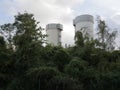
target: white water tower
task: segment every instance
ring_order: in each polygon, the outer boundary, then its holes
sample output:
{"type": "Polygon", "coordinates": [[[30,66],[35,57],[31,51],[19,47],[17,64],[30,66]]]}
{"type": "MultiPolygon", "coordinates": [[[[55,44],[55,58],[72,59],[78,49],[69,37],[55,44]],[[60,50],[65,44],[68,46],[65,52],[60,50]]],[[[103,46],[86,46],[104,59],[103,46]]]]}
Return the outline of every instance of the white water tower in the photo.
{"type": "Polygon", "coordinates": [[[52,45],[56,46],[61,45],[61,31],[63,30],[63,26],[61,24],[51,23],[52,24],[47,24],[46,27],[46,32],[48,36],[47,37],[47,42],[52,45]]]}
{"type": "Polygon", "coordinates": [[[73,24],[75,28],[75,32],[79,31],[82,32],[84,37],[86,36],[91,39],[92,38],[94,37],[94,31],[93,33],[94,29],[94,17],[92,15],[84,14],[86,15],[81,15],[76,17],[73,21],[73,24]]]}

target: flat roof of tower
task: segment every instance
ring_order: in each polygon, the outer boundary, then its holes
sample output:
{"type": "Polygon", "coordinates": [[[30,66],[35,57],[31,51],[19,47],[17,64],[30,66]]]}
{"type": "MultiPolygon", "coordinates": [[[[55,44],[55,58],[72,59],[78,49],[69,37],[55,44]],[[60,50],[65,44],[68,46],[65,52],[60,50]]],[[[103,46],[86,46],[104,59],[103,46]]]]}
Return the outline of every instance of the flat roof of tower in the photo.
{"type": "Polygon", "coordinates": [[[82,14],[84,15],[77,16],[73,21],[73,23],[74,27],[77,23],[81,22],[85,22],[86,21],[94,23],[94,17],[92,15],[86,14],[82,14]]]}
{"type": "Polygon", "coordinates": [[[63,25],[58,23],[51,23],[46,25],[46,30],[52,29],[56,29],[63,30],[63,25]]]}

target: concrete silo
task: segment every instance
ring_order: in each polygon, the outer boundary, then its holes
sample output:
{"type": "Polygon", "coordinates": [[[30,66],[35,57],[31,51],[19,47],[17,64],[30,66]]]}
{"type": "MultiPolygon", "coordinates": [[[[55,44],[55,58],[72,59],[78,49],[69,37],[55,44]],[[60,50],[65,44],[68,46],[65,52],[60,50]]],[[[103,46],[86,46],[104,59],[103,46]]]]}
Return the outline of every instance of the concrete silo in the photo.
{"type": "Polygon", "coordinates": [[[94,37],[94,32],[93,34],[94,28],[94,17],[92,15],[84,14],[86,15],[81,15],[76,17],[73,21],[73,24],[75,28],[75,32],[79,31],[82,32],[84,37],[86,36],[86,37],[90,38],[90,39],[94,37]]]}
{"type": "Polygon", "coordinates": [[[52,24],[47,24],[46,27],[46,32],[48,36],[47,38],[47,42],[52,45],[56,46],[61,45],[61,31],[63,30],[63,26],[61,24],[51,23],[52,24]]]}

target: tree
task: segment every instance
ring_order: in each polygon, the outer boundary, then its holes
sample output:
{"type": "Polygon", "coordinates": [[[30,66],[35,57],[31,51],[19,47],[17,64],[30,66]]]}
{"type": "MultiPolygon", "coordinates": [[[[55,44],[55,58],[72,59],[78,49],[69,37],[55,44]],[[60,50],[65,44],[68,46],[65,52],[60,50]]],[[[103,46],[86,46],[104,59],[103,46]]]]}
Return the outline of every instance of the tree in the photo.
{"type": "Polygon", "coordinates": [[[6,48],[6,44],[3,37],[0,37],[0,89],[2,90],[6,89],[7,85],[9,84],[11,80],[13,75],[13,71],[11,70],[15,70],[13,68],[12,58],[11,60],[11,53],[8,52],[10,51],[6,48]]]}
{"type": "Polygon", "coordinates": [[[116,37],[117,31],[109,32],[109,28],[106,24],[104,20],[99,19],[98,22],[98,34],[97,32],[98,36],[99,46],[102,46],[102,49],[104,49],[108,51],[114,50],[114,46],[115,42],[114,41],[116,37]]]}
{"type": "Polygon", "coordinates": [[[81,59],[76,57],[77,58],[75,58],[69,62],[70,63],[66,66],[65,71],[66,73],[72,77],[77,78],[81,78],[82,74],[87,67],[88,63],[85,61],[81,59]]]}
{"type": "Polygon", "coordinates": [[[13,90],[14,87],[15,89],[18,88],[20,88],[24,89],[28,87],[27,84],[23,83],[27,81],[27,80],[29,81],[25,75],[28,70],[28,69],[33,67],[38,66],[41,60],[41,54],[43,46],[42,45],[44,41],[45,35],[43,35],[41,31],[43,29],[40,27],[38,27],[38,23],[34,18],[33,14],[26,13],[20,14],[19,12],[19,14],[15,16],[15,22],[13,23],[15,30],[16,28],[16,33],[14,37],[13,38],[14,43],[15,47],[15,51],[13,57],[14,63],[15,61],[14,65],[16,69],[16,71],[14,75],[15,78],[12,80],[11,81],[11,82],[13,85],[10,85],[13,90]],[[18,82],[19,83],[14,83],[14,82],[18,82]],[[14,85],[15,87],[16,85],[16,88],[15,88],[14,85]]]}
{"type": "Polygon", "coordinates": [[[25,70],[25,67],[29,67],[33,66],[33,63],[36,63],[37,60],[39,60],[39,54],[38,56],[40,48],[42,48],[43,40],[45,38],[45,34],[44,36],[41,31],[43,29],[40,27],[38,27],[38,22],[36,22],[36,20],[34,18],[33,14],[24,13],[22,14],[19,13],[19,14],[15,16],[15,20],[14,24],[13,24],[16,29],[16,35],[14,37],[14,41],[16,48],[16,55],[17,63],[20,64],[21,64],[21,67],[22,65],[25,70]]]}
{"type": "Polygon", "coordinates": [[[2,32],[0,32],[0,33],[4,33],[3,32],[8,34],[8,38],[2,37],[0,35],[0,90],[55,90],[108,90],[106,89],[113,90],[119,90],[120,88],[120,50],[113,50],[114,45],[114,41],[116,33],[114,32],[110,32],[105,22],[101,20],[99,24],[99,30],[98,34],[99,38],[96,40],[88,39],[87,37],[83,37],[82,33],[80,32],[76,32],[75,40],[76,46],[71,47],[67,48],[64,48],[60,46],[50,46],[52,45],[43,46],[45,35],[42,34],[42,28],[38,26],[38,24],[34,18],[33,14],[25,13],[21,14],[20,12],[19,14],[15,16],[15,22],[12,24],[5,24],[1,26],[2,32]],[[10,47],[15,47],[15,48],[11,53],[10,48],[10,47]],[[12,33],[15,29],[14,36],[13,33],[12,33]]]}
{"type": "Polygon", "coordinates": [[[13,37],[15,33],[15,29],[13,25],[14,24],[9,23],[7,24],[1,25],[1,33],[4,38],[5,38],[7,45],[7,47],[11,50],[13,50],[13,45],[14,47],[13,41],[13,37]]]}
{"type": "Polygon", "coordinates": [[[59,76],[61,74],[56,68],[52,67],[41,66],[43,67],[33,68],[29,69],[27,72],[27,76],[29,76],[32,80],[31,84],[32,83],[34,83],[32,88],[34,89],[35,87],[35,89],[39,88],[39,90],[48,90],[48,87],[47,89],[48,85],[47,87],[48,84],[51,79],[56,76],[59,76]],[[37,88],[36,85],[35,84],[37,84],[37,88]]]}
{"type": "Polygon", "coordinates": [[[77,47],[83,47],[84,45],[84,39],[82,33],[82,32],[77,31],[75,34],[75,43],[77,47]]]}
{"type": "Polygon", "coordinates": [[[36,22],[36,20],[34,18],[33,14],[29,14],[27,13],[21,14],[19,12],[17,16],[15,16],[15,23],[13,24],[16,28],[16,36],[14,38],[15,43],[16,47],[20,48],[27,45],[33,41],[39,41],[39,42],[42,46],[43,42],[43,41],[45,37],[45,35],[43,35],[41,31],[42,31],[42,28],[40,27],[38,27],[38,22],[36,22]]]}
{"type": "Polygon", "coordinates": [[[56,50],[53,58],[54,62],[57,67],[59,71],[63,72],[64,70],[65,65],[69,63],[70,56],[69,55],[65,50],[61,48],[61,49],[56,50]]]}

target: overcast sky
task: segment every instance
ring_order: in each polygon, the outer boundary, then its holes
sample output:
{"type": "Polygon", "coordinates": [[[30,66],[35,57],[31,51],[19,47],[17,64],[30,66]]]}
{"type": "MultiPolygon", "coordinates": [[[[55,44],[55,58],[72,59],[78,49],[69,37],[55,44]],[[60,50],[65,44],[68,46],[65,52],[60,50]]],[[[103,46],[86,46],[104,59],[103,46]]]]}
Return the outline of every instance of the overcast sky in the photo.
{"type": "MultiPolygon", "coordinates": [[[[96,17],[96,15],[99,15],[109,24],[107,25],[113,28],[117,28],[119,33],[120,29],[120,0],[0,0],[0,25],[5,23],[9,23],[14,21],[14,15],[15,15],[19,12],[23,13],[22,12],[26,11],[29,13],[33,13],[35,16],[36,20],[40,22],[42,27],[44,27],[49,23],[59,23],[63,24],[64,29],[62,32],[62,40],[63,44],[67,43],[68,44],[73,44],[74,42],[74,28],[72,22],[73,24],[73,19],[77,16],[83,14],[90,14],[96,17]]],[[[117,44],[118,46],[120,43],[118,43],[120,41],[119,39],[120,33],[117,38],[117,44]]]]}

